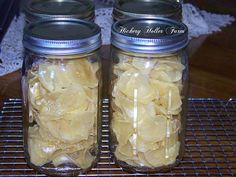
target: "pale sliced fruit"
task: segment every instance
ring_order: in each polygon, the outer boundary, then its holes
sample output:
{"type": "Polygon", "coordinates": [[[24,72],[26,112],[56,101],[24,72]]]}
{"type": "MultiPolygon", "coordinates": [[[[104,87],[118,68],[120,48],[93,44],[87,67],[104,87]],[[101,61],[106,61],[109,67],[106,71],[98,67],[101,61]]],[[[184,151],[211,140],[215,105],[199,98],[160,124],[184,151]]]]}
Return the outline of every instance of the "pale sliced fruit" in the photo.
{"type": "Polygon", "coordinates": [[[154,143],[160,141],[161,141],[166,137],[167,129],[167,120],[165,116],[157,115],[159,116],[157,116],[153,118],[149,118],[145,119],[140,122],[139,122],[137,130],[138,132],[138,136],[139,136],[143,139],[147,141],[153,142],[154,143]]]}
{"type": "Polygon", "coordinates": [[[64,115],[62,119],[56,120],[46,120],[46,118],[43,119],[46,121],[42,121],[43,126],[47,128],[51,134],[53,136],[61,141],[70,143],[79,142],[83,140],[87,140],[89,136],[90,132],[93,128],[94,124],[95,116],[93,112],[72,112],[74,113],[69,113],[64,115]]]}
{"type": "Polygon", "coordinates": [[[139,69],[141,73],[145,74],[149,74],[152,70],[156,64],[157,62],[157,60],[155,59],[149,59],[137,58],[133,58],[132,63],[132,64],[135,68],[139,69]]]}
{"type": "Polygon", "coordinates": [[[154,90],[152,86],[150,85],[148,77],[140,73],[136,70],[130,70],[125,72],[119,77],[119,78],[116,84],[117,84],[117,89],[119,90],[129,98],[135,100],[133,101],[137,100],[139,102],[146,104],[155,99],[156,95],[154,90]]]}
{"type": "Polygon", "coordinates": [[[122,145],[127,144],[128,141],[131,135],[133,134],[134,130],[133,126],[131,121],[127,120],[125,120],[120,116],[123,116],[116,113],[114,115],[113,113],[113,118],[111,123],[111,127],[116,136],[117,139],[119,144],[122,145]]]}

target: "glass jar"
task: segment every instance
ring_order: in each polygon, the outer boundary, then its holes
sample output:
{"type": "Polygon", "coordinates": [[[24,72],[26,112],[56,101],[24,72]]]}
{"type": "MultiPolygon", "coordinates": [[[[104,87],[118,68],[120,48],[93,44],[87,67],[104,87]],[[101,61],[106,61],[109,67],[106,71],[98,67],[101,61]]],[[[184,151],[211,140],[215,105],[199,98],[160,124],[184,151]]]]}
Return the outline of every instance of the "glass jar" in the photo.
{"type": "Polygon", "coordinates": [[[31,23],[40,20],[48,18],[74,18],[83,20],[88,21],[94,21],[95,13],[95,7],[93,3],[93,1],[87,0],[35,0],[24,0],[23,5],[23,10],[25,14],[26,18],[25,16],[26,23],[31,23]]]}
{"type": "Polygon", "coordinates": [[[174,20],[181,21],[182,19],[182,5],[179,1],[173,0],[128,0],[130,1],[124,0],[116,0],[114,5],[113,12],[113,17],[114,21],[131,18],[145,18],[143,17],[150,18],[158,18],[158,17],[174,19],[174,20]]]}
{"type": "Polygon", "coordinates": [[[24,148],[26,160],[29,166],[42,173],[59,176],[62,175],[75,175],[86,172],[98,161],[100,150],[101,129],[100,106],[100,100],[102,80],[101,79],[101,66],[98,52],[101,45],[101,30],[97,25],[92,23],[73,19],[50,19],[52,20],[42,21],[28,25],[25,29],[23,41],[25,49],[25,55],[22,73],[22,86],[24,117],[23,121],[24,135],[24,148]]]}
{"type": "Polygon", "coordinates": [[[188,32],[187,28],[184,24],[168,19],[133,19],[121,20],[113,24],[111,41],[112,45],[111,57],[113,61],[112,68],[111,91],[111,117],[110,128],[111,136],[110,145],[111,151],[115,160],[120,166],[126,170],[134,172],[160,172],[167,171],[172,167],[178,164],[183,156],[185,136],[185,127],[187,103],[187,98],[188,62],[185,48],[188,42],[188,32]]]}

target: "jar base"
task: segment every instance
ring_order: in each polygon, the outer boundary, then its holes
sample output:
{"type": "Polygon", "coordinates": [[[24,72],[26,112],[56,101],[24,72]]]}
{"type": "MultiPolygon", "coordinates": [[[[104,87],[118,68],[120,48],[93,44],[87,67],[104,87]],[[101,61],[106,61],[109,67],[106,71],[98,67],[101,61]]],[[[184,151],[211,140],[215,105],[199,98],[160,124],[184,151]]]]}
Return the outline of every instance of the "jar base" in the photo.
{"type": "Polygon", "coordinates": [[[76,177],[76,176],[88,173],[93,167],[95,167],[98,161],[98,159],[96,159],[90,167],[86,169],[82,169],[73,164],[63,164],[63,167],[56,167],[49,163],[46,164],[40,167],[38,166],[36,166],[30,162],[27,162],[28,166],[33,169],[37,171],[42,174],[45,174],[51,176],[72,176],[76,177]]]}
{"type": "Polygon", "coordinates": [[[182,159],[177,159],[175,162],[175,163],[168,165],[161,166],[156,168],[144,167],[137,167],[137,166],[135,167],[126,163],[126,162],[121,161],[115,158],[114,159],[117,165],[123,169],[125,171],[129,173],[145,173],[143,174],[152,173],[163,173],[168,172],[172,169],[180,164],[181,160],[182,159]]]}

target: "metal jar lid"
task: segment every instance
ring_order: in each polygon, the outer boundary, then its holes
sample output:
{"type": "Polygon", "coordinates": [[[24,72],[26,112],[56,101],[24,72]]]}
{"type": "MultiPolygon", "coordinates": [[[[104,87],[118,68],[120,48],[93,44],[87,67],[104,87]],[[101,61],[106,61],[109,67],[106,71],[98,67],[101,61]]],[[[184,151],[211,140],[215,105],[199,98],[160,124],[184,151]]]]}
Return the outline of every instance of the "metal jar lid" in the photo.
{"type": "Polygon", "coordinates": [[[118,20],[130,18],[141,18],[146,17],[153,18],[162,17],[174,19],[180,21],[181,21],[182,15],[182,7],[181,3],[176,1],[177,0],[128,0],[130,1],[124,0],[116,0],[113,10],[113,16],[114,20],[118,20]]]}
{"type": "Polygon", "coordinates": [[[91,22],[88,22],[76,19],[60,18],[52,19],[45,20],[30,24],[25,27],[23,39],[23,43],[25,48],[34,52],[42,54],[57,55],[69,55],[87,53],[91,52],[97,49],[101,46],[102,41],[101,40],[101,30],[99,26],[91,22]]]}
{"type": "Polygon", "coordinates": [[[25,0],[25,2],[23,8],[24,13],[25,12],[26,16],[26,20],[30,22],[34,22],[41,19],[50,18],[75,18],[82,19],[88,21],[93,21],[95,14],[95,8],[93,2],[89,0],[25,0]]]}
{"type": "Polygon", "coordinates": [[[122,20],[118,21],[113,24],[112,29],[111,41],[112,45],[120,49],[128,52],[147,53],[152,53],[152,54],[156,53],[175,52],[185,47],[188,43],[188,30],[187,26],[180,22],[175,21],[170,19],[160,18],[155,19],[145,18],[140,19],[132,19],[122,20]]]}

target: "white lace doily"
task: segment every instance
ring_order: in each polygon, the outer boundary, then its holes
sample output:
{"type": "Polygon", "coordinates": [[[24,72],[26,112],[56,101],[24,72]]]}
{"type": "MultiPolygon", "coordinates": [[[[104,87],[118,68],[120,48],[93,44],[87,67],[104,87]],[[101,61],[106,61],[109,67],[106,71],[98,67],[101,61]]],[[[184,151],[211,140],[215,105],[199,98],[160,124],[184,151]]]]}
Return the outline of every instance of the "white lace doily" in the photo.
{"type": "MultiPolygon", "coordinates": [[[[189,39],[205,34],[211,34],[214,32],[221,31],[221,28],[231,24],[235,19],[235,18],[229,15],[222,15],[210,13],[203,10],[199,10],[199,9],[191,4],[183,4],[183,22],[188,26],[189,30],[189,39]]],[[[101,8],[96,10],[96,19],[95,21],[102,29],[103,44],[110,44],[110,37],[111,31],[110,31],[112,23],[113,22],[111,16],[112,12],[112,8],[101,8]]]]}
{"type": "MultiPolygon", "coordinates": [[[[0,61],[0,76],[4,75],[17,70],[21,67],[23,59],[23,53],[22,38],[24,22],[24,18],[22,14],[19,18],[13,20],[8,31],[2,41],[1,46],[0,60],[2,63],[0,61]]],[[[214,32],[221,31],[221,28],[232,23],[235,19],[233,16],[227,15],[214,14],[201,10],[190,4],[183,4],[183,22],[188,26],[189,30],[189,39],[205,34],[210,34],[214,32]]],[[[100,5],[96,11],[96,17],[95,22],[101,27],[102,31],[102,37],[104,45],[110,44],[110,40],[111,26],[113,21],[111,16],[112,12],[112,8],[110,7],[103,8],[102,9],[100,5]]],[[[102,0],[107,2],[107,4],[111,4],[113,2],[110,0],[102,0]]]]}
{"type": "Polygon", "coordinates": [[[24,22],[24,18],[22,14],[20,17],[14,19],[11,24],[8,30],[1,43],[0,54],[0,76],[10,73],[19,69],[20,67],[21,69],[23,58],[23,50],[22,41],[24,22]]]}

